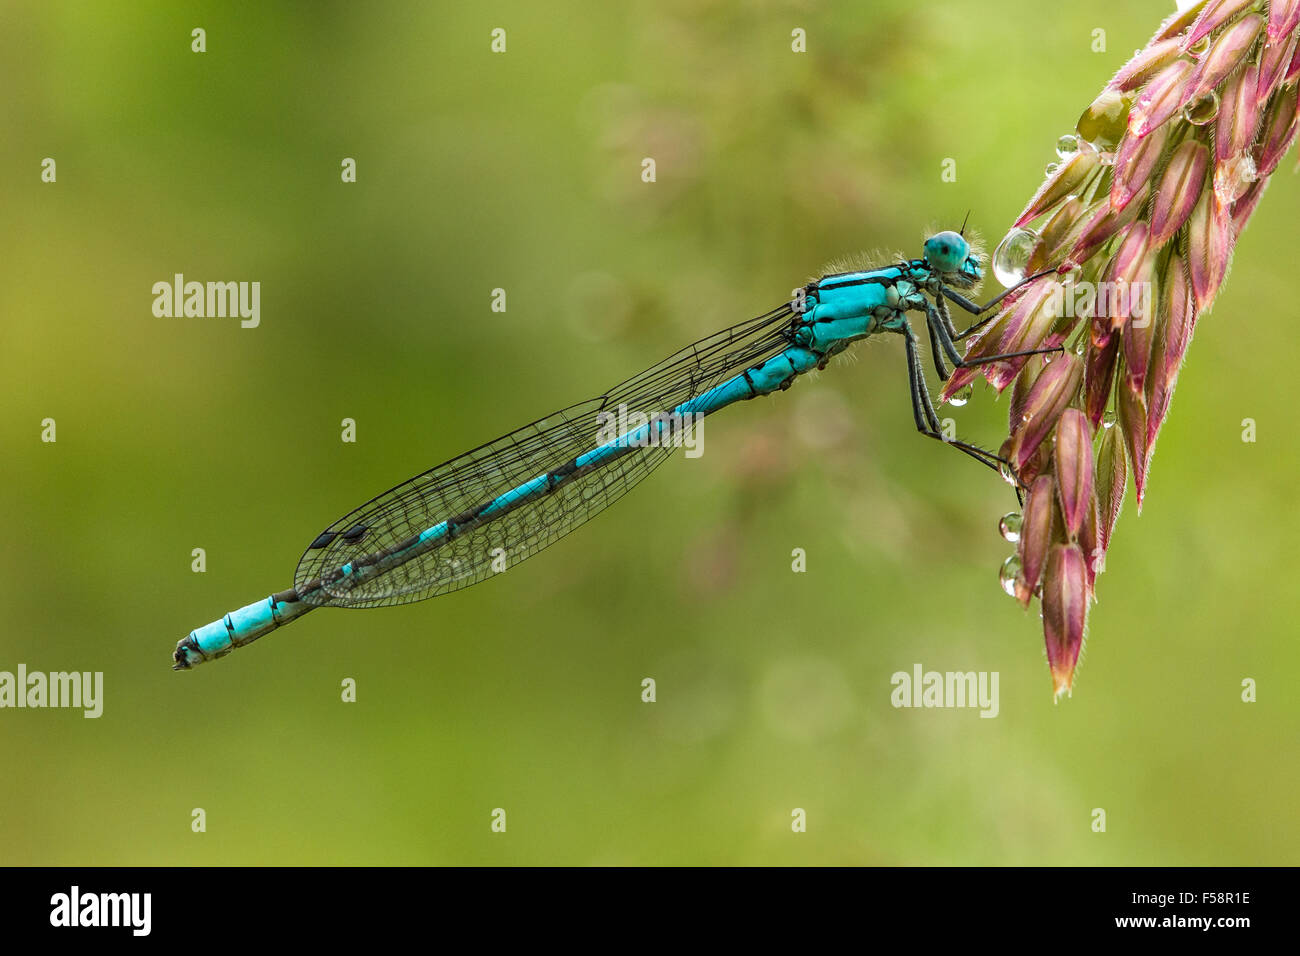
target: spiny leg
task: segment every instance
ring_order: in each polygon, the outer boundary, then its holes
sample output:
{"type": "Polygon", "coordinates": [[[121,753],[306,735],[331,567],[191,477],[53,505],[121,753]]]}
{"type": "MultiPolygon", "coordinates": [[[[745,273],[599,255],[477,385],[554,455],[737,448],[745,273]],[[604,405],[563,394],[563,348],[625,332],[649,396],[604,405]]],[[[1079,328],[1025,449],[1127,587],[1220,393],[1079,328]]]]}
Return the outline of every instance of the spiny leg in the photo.
{"type": "Polygon", "coordinates": [[[950,371],[944,361],[943,354],[933,323],[928,322],[927,327],[931,345],[931,353],[937,374],[942,381],[947,381],[950,376],[950,371]]]}
{"type": "MultiPolygon", "coordinates": [[[[956,439],[949,440],[943,436],[939,427],[939,420],[926,386],[916,338],[909,324],[905,324],[899,331],[905,334],[909,366],[909,376],[916,426],[921,433],[952,446],[995,471],[1005,478],[1009,475],[1014,479],[1013,487],[1019,503],[1023,505],[1022,489],[1026,487],[1009,461],[1001,456],[975,445],[956,439]]],[[[983,364],[978,361],[969,364],[983,364]]]]}
{"type": "MultiPolygon", "coordinates": [[[[982,320],[962,331],[957,331],[948,307],[945,295],[941,294],[935,298],[935,305],[947,335],[954,343],[962,341],[981,329],[990,321],[998,316],[996,312],[982,320]]],[[[991,304],[996,304],[998,300],[994,300],[991,304]]],[[[944,288],[943,292],[950,291],[944,288]]]]}
{"type": "MultiPolygon", "coordinates": [[[[945,286],[941,290],[943,295],[971,314],[978,316],[999,304],[1005,298],[1033,281],[1055,272],[1055,269],[1049,268],[1030,276],[999,294],[983,305],[978,304],[945,286]]],[[[952,336],[955,340],[960,341],[976,332],[991,321],[996,316],[989,316],[971,325],[965,330],[952,336]]]]}
{"type": "Polygon", "coordinates": [[[919,432],[953,447],[1001,474],[1004,460],[991,452],[957,439],[949,440],[943,436],[938,417],[926,386],[916,338],[909,324],[905,323],[899,331],[905,336],[909,378],[915,423],[919,432]]]}
{"type": "Polygon", "coordinates": [[[1064,352],[1061,346],[1004,353],[967,360],[959,352],[936,307],[927,300],[925,309],[932,342],[937,338],[948,357],[958,368],[969,368],[1009,359],[1037,354],[1057,353],[1064,352]]]}
{"type": "Polygon", "coordinates": [[[995,306],[1008,296],[1038,279],[1056,272],[1056,268],[1048,268],[1029,276],[999,294],[983,305],[976,303],[945,285],[941,288],[945,295],[960,307],[974,315],[979,315],[995,306]]]}
{"type": "Polygon", "coordinates": [[[913,407],[914,417],[918,430],[930,437],[941,437],[940,422],[925,385],[916,337],[909,324],[904,324],[901,331],[905,338],[909,377],[913,407]]]}
{"type": "MultiPolygon", "coordinates": [[[[927,301],[927,324],[930,328],[932,347],[936,337],[940,337],[946,348],[951,350],[958,365],[964,367],[971,367],[1019,355],[1061,351],[1061,348],[1038,350],[1032,350],[1027,353],[1012,353],[1002,356],[994,356],[967,361],[958,356],[948,333],[952,323],[941,321],[947,317],[940,298],[940,309],[930,309],[927,301]]],[[[1001,456],[964,442],[947,440],[940,435],[931,435],[964,451],[982,463],[999,472],[1004,478],[1009,474],[1014,480],[1013,486],[1020,506],[1024,503],[1023,491],[1026,487],[1009,461],[1001,456]]],[[[913,363],[915,370],[915,381],[913,387],[913,399],[915,403],[918,399],[933,407],[920,370],[919,361],[913,363]]],[[[914,338],[908,325],[908,337],[910,349],[915,350],[914,338]]]]}
{"type": "Polygon", "coordinates": [[[957,340],[960,334],[957,330],[954,324],[944,296],[940,295],[936,297],[935,304],[937,308],[945,329],[954,340],[957,340]]]}

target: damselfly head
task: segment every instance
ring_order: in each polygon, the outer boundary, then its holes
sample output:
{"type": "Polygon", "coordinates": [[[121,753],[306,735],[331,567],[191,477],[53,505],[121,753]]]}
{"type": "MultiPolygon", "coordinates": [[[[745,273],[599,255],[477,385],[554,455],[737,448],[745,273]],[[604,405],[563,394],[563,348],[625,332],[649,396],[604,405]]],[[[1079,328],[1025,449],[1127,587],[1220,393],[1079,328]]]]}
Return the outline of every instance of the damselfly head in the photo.
{"type": "Polygon", "coordinates": [[[966,287],[973,285],[982,279],[983,273],[978,255],[974,253],[969,242],[959,232],[945,231],[932,236],[924,242],[924,259],[929,266],[951,284],[966,287]]]}

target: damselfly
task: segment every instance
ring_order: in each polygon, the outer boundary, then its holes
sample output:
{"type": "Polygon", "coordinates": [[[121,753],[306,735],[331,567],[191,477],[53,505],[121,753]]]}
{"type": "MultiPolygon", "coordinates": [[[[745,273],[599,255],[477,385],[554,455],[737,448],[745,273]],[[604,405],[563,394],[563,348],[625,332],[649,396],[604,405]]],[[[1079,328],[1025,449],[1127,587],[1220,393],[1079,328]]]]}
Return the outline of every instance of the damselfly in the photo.
{"type": "Polygon", "coordinates": [[[798,376],[819,368],[857,341],[886,331],[903,336],[916,428],[997,470],[1005,463],[997,455],[966,442],[944,437],[924,376],[917,337],[907,313],[923,312],[938,375],[947,380],[949,365],[982,364],[1034,353],[1014,352],[965,361],[955,345],[987,323],[988,318],[957,332],[948,310],[948,300],[979,318],[1013,290],[980,306],[955,290],[973,288],[983,275],[980,258],[961,233],[948,231],[926,239],[923,257],[880,268],[830,274],[796,291],[794,299],[763,315],[700,340],[600,396],[562,410],[409,479],[334,522],[311,542],[297,566],[294,587],[242,608],[195,630],[178,643],[173,658],[177,671],[222,656],[319,607],[373,607],[414,602],[472,585],[493,575],[503,554],[512,566],[547,547],[617,500],[671,454],[673,438],[700,418],[735,403],[789,388],[798,376]],[[608,430],[611,413],[641,420],[612,436],[608,430]]]}

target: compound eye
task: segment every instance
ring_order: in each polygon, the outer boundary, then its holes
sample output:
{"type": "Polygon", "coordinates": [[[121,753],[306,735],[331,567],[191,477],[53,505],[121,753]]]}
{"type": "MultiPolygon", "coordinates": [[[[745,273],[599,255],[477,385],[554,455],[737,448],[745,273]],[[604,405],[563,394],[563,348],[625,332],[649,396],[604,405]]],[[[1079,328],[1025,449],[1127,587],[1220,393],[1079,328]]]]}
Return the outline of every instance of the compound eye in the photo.
{"type": "Polygon", "coordinates": [[[955,272],[961,268],[969,253],[969,245],[964,238],[953,232],[943,232],[929,238],[925,244],[925,258],[932,268],[941,272],[955,272]]]}

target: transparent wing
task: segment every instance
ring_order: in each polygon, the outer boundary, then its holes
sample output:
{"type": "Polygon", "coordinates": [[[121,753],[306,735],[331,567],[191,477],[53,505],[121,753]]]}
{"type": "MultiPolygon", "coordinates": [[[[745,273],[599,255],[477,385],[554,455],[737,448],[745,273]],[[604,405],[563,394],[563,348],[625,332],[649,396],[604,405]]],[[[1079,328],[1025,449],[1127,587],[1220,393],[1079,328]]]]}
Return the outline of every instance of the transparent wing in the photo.
{"type": "Polygon", "coordinates": [[[349,579],[309,587],[336,569],[397,546],[441,522],[466,513],[600,445],[601,412],[652,415],[670,412],[677,406],[787,347],[782,332],[792,312],[788,303],[771,312],[698,341],[597,398],[566,408],[422,473],[385,492],[330,525],[302,555],[294,582],[306,601],[334,606],[370,607],[414,602],[474,584],[492,575],[494,560],[503,560],[509,568],[550,545],[617,500],[672,453],[672,446],[648,445],[558,485],[555,490],[378,575],[356,583],[349,579]]]}

